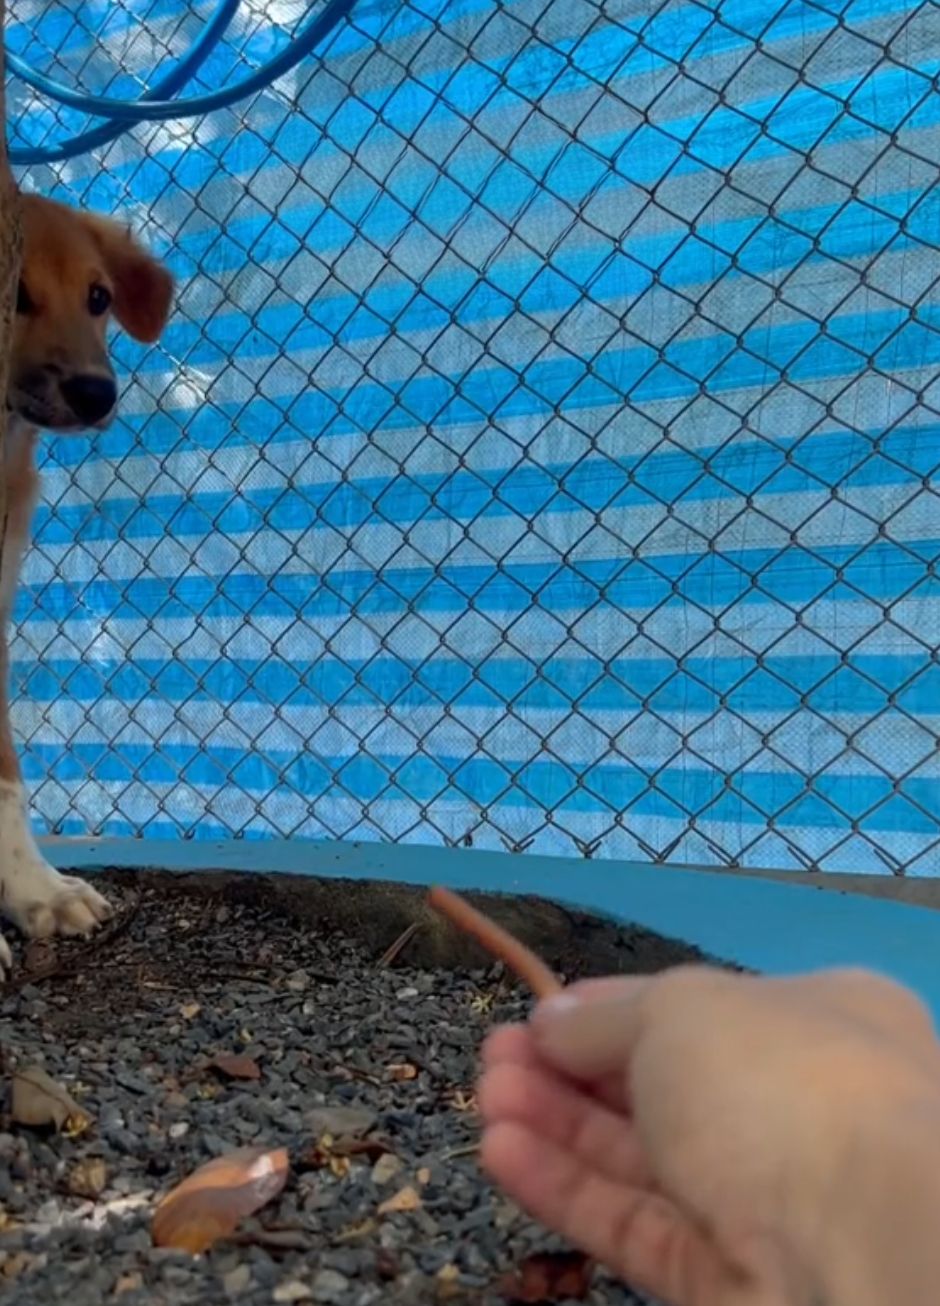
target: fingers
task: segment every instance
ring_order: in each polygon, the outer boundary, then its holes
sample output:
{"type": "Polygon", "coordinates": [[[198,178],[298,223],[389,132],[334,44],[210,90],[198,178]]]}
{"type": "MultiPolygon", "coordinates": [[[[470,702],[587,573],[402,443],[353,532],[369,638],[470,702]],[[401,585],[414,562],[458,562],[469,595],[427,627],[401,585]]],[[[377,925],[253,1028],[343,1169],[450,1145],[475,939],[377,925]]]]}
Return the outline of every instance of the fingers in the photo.
{"type": "Polygon", "coordinates": [[[504,1025],[496,1028],[487,1036],[483,1043],[480,1054],[483,1067],[487,1068],[505,1062],[512,1064],[536,1064],[538,1059],[529,1027],[524,1025],[504,1025]]]}
{"type": "Polygon", "coordinates": [[[575,992],[567,992],[538,1004],[531,1019],[532,1039],[538,1055],[551,1065],[576,1079],[593,1080],[626,1070],[643,1025],[643,1005],[641,1000],[650,982],[624,980],[621,985],[591,1000],[584,1000],[575,992]]]}
{"type": "MultiPolygon", "coordinates": [[[[487,1037],[482,1047],[481,1056],[484,1071],[501,1064],[538,1067],[542,1074],[554,1073],[539,1053],[529,1025],[500,1026],[487,1037]]],[[[582,1089],[621,1117],[628,1113],[629,1107],[626,1077],[621,1066],[612,1075],[594,1080],[589,1087],[582,1083],[582,1089]]]]}
{"type": "Polygon", "coordinates": [[[795,988],[810,990],[813,985],[820,992],[825,991],[827,998],[847,1016],[856,1020],[863,1020],[874,1028],[895,1038],[899,1035],[935,1042],[937,1032],[930,1009],[914,992],[886,977],[863,969],[844,968],[788,981],[795,988]]]}
{"type": "Polygon", "coordinates": [[[632,1286],[665,1301],[720,1302],[716,1285],[725,1273],[717,1253],[669,1201],[646,1190],[612,1180],[589,1169],[562,1148],[520,1124],[506,1121],[486,1130],[480,1159],[491,1178],[534,1217],[605,1264],[632,1286]],[[688,1289],[694,1283],[695,1297],[688,1289]]]}
{"type": "Polygon", "coordinates": [[[584,982],[538,1004],[530,1021],[537,1052],[551,1064],[576,1078],[596,1079],[627,1068],[638,1041],[656,1009],[659,1019],[669,1003],[687,1004],[694,997],[743,981],[711,966],[685,966],[672,969],[657,976],[627,977],[584,982]]]}
{"type": "Polygon", "coordinates": [[[503,1061],[488,1069],[481,1080],[478,1097],[480,1108],[488,1127],[508,1122],[522,1125],[576,1157],[582,1164],[615,1181],[636,1186],[649,1185],[651,1177],[639,1139],[630,1121],[542,1066],[503,1061]]]}
{"type": "Polygon", "coordinates": [[[653,981],[654,976],[632,976],[619,975],[593,978],[577,981],[567,986],[564,991],[565,996],[575,997],[580,1001],[592,1001],[612,999],[620,999],[634,996],[653,981]]]}

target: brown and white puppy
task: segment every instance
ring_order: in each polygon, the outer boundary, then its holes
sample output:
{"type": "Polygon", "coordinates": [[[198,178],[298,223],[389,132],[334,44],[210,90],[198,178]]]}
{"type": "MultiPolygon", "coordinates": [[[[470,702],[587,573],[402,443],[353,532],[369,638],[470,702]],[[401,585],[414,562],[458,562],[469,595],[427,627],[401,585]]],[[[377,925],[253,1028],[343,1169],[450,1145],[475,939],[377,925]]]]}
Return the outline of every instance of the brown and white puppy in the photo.
{"type": "MultiPolygon", "coordinates": [[[[117,384],[109,361],[106,334],[112,318],[137,341],[156,341],[170,312],[173,284],[168,271],[136,243],[126,228],[102,216],[81,212],[32,194],[21,196],[23,248],[7,390],[8,427],[6,445],[7,508],[0,562],[0,912],[30,937],[88,933],[111,913],[107,901],[85,882],[58,873],[43,857],[30,830],[22,781],[9,721],[7,629],[38,491],[35,451],[38,428],[63,433],[106,428],[116,412],[117,384]]],[[[0,935],[0,974],[10,963],[10,950],[0,935]]]]}

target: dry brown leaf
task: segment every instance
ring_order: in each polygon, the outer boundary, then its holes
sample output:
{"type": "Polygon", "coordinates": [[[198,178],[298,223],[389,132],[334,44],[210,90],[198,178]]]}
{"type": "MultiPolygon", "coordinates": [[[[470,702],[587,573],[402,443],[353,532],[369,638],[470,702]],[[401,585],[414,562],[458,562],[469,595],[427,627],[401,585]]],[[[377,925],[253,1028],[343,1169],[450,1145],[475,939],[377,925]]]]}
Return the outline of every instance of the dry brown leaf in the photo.
{"type": "Polygon", "coordinates": [[[91,1199],[99,1197],[107,1185],[108,1173],[105,1161],[100,1157],[87,1157],[78,1161],[67,1176],[67,1185],[69,1193],[75,1196],[91,1199]]]}
{"type": "Polygon", "coordinates": [[[371,1216],[361,1221],[358,1221],[346,1227],[333,1237],[334,1246],[356,1242],[372,1234],[376,1227],[376,1222],[371,1216]]]}
{"type": "Polygon", "coordinates": [[[11,1098],[11,1116],[14,1123],[34,1128],[52,1127],[73,1137],[82,1133],[92,1124],[92,1117],[79,1106],[65,1089],[39,1067],[31,1067],[17,1072],[13,1075],[11,1098]]]}
{"type": "Polygon", "coordinates": [[[419,1210],[422,1205],[422,1200],[416,1189],[411,1186],[406,1186],[380,1204],[377,1209],[378,1215],[382,1215],[419,1210]]]}
{"type": "Polygon", "coordinates": [[[506,1273],[499,1282],[498,1291],[510,1301],[532,1304],[584,1299],[589,1290],[594,1268],[592,1259],[578,1251],[563,1252],[539,1252],[526,1257],[516,1268],[506,1273]]]}
{"type": "Polygon", "coordinates": [[[418,1075],[418,1068],[414,1065],[410,1063],[396,1063],[389,1065],[386,1069],[386,1077],[390,1080],[398,1082],[410,1081],[416,1079],[418,1075]]]}
{"type": "Polygon", "coordinates": [[[298,1158],[300,1169],[317,1169],[330,1168],[337,1177],[344,1177],[349,1171],[351,1158],[359,1157],[367,1161],[379,1161],[390,1151],[391,1145],[387,1140],[377,1136],[363,1139],[346,1137],[335,1138],[326,1133],[315,1143],[310,1145],[298,1158]]]}
{"type": "Polygon", "coordinates": [[[199,1254],[233,1232],[241,1220],[255,1213],[280,1193],[286,1183],[289,1162],[286,1149],[268,1150],[257,1146],[239,1149],[205,1164],[165,1196],[158,1206],[153,1218],[152,1235],[154,1244],[199,1254]]]}
{"type": "Polygon", "coordinates": [[[339,1138],[335,1140],[332,1145],[334,1153],[352,1157],[359,1156],[371,1161],[375,1161],[383,1155],[391,1151],[392,1145],[388,1140],[379,1136],[362,1139],[339,1138]]]}
{"type": "Polygon", "coordinates": [[[477,1109],[477,1100],[474,1092],[461,1089],[455,1089],[451,1093],[448,1099],[448,1103],[454,1110],[464,1113],[476,1113],[477,1109]]]}
{"type": "Polygon", "coordinates": [[[213,1057],[209,1064],[209,1068],[218,1072],[226,1078],[243,1081],[258,1081],[261,1076],[260,1068],[255,1060],[247,1055],[239,1054],[220,1053],[213,1057]]]}
{"type": "Polygon", "coordinates": [[[194,1019],[201,1012],[201,1007],[199,1003],[191,1002],[182,1005],[179,1009],[180,1016],[187,1021],[194,1019]]]}

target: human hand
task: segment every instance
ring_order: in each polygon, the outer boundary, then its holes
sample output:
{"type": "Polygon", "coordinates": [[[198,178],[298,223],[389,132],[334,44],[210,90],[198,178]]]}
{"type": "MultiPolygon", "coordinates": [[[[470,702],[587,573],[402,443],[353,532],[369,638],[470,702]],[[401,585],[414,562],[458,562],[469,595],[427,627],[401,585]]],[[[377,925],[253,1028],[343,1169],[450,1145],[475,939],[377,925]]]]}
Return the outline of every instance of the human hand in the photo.
{"type": "Polygon", "coordinates": [[[886,980],[860,972],[834,972],[793,979],[765,979],[691,967],[649,979],[614,979],[583,983],[537,1008],[529,1025],[498,1029],[486,1043],[479,1101],[485,1124],[481,1160],[493,1179],[537,1218],[591,1253],[634,1286],[676,1306],[859,1306],[869,1302],[933,1300],[940,1269],[932,1228],[940,1187],[940,1050],[928,1012],[913,995],[886,980]]]}

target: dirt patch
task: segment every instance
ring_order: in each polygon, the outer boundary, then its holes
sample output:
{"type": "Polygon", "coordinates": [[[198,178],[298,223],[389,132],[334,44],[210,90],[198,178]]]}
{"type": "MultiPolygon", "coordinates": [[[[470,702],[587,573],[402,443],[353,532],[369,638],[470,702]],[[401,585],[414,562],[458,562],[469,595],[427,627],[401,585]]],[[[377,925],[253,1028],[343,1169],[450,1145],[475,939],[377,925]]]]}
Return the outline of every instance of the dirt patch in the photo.
{"type": "MultiPolygon", "coordinates": [[[[375,1303],[499,1303],[498,1280],[533,1252],[557,1246],[489,1186],[477,1168],[474,1089],[478,1045],[492,1024],[525,1016],[530,1000],[501,969],[426,910],[421,892],[396,886],[259,876],[109,872],[95,879],[118,905],[118,918],[97,942],[30,946],[19,953],[20,969],[0,999],[0,1032],[7,1113],[0,1122],[0,1299],[30,1306],[68,1300],[71,1306],[120,1301],[125,1306],[311,1301],[334,1306],[371,1306],[375,1303]],[[287,1147],[292,1165],[285,1191],[232,1239],[200,1258],[153,1248],[149,1224],[159,1196],[206,1161],[241,1146],[287,1147]],[[15,1073],[37,1064],[94,1119],[91,1127],[73,1137],[18,1125],[9,1116],[9,1085],[15,1073]],[[316,1159],[316,1112],[338,1106],[366,1114],[376,1146],[332,1167],[316,1159]],[[208,1063],[235,1057],[258,1067],[255,1079],[232,1078],[208,1063]],[[385,950],[415,921],[419,926],[391,968],[378,963],[385,950]],[[417,1206],[397,1212],[382,1205],[408,1186],[419,1194],[417,1206]],[[92,1174],[101,1191],[81,1192],[92,1174]]],[[[480,902],[568,978],[595,973],[654,971],[699,954],[647,931],[612,925],[544,902],[484,897],[480,902]]],[[[624,1288],[600,1278],[590,1300],[624,1304],[634,1300],[624,1288]]]]}

